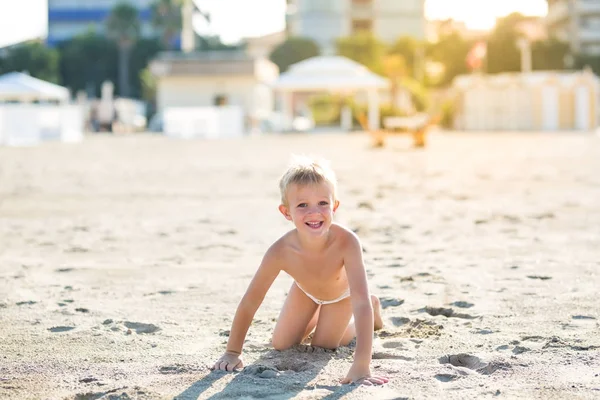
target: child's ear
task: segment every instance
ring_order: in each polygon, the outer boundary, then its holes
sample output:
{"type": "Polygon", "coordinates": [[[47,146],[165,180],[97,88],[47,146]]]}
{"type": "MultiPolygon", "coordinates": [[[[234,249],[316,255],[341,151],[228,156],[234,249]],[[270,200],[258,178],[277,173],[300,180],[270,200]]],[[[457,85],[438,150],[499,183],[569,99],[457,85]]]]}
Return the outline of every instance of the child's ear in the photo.
{"type": "Polygon", "coordinates": [[[339,200],[335,200],[333,208],[333,212],[335,212],[339,206],[340,204],[339,200]]]}
{"type": "Polygon", "coordinates": [[[291,216],[288,209],[285,205],[281,204],[280,206],[279,204],[279,210],[286,219],[291,221],[291,216]]]}

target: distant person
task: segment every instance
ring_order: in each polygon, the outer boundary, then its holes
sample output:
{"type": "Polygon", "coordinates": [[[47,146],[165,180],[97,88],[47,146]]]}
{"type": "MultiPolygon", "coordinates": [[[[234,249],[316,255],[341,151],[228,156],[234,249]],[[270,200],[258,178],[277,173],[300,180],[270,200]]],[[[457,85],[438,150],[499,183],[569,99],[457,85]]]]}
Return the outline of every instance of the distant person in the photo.
{"type": "Polygon", "coordinates": [[[382,328],[381,308],[378,297],[370,295],[362,255],[362,248],[358,237],[351,231],[333,222],[333,217],[340,204],[337,195],[335,174],[325,162],[297,157],[280,180],[281,203],[279,210],[283,216],[294,224],[295,228],[285,234],[270,246],[238,306],[231,328],[225,354],[214,364],[213,369],[231,371],[244,367],[241,356],[244,340],[254,316],[270,287],[280,272],[284,271],[294,279],[280,314],[272,336],[272,345],[277,350],[284,350],[301,343],[314,331],[310,346],[329,349],[347,345],[356,337],[356,345],[354,361],[342,383],[382,384],[388,382],[387,378],[372,375],[370,368],[372,350],[373,330],[382,328]]]}

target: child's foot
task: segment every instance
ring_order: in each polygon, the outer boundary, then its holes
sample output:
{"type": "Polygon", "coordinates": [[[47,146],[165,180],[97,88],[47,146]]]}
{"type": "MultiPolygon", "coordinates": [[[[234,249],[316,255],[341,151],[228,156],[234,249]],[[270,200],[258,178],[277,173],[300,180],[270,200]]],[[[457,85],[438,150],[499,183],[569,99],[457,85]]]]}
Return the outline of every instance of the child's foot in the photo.
{"type": "Polygon", "coordinates": [[[383,328],[383,321],[381,315],[381,307],[380,302],[377,296],[373,295],[371,295],[371,299],[372,305],[374,312],[374,330],[379,330],[383,328]]]}

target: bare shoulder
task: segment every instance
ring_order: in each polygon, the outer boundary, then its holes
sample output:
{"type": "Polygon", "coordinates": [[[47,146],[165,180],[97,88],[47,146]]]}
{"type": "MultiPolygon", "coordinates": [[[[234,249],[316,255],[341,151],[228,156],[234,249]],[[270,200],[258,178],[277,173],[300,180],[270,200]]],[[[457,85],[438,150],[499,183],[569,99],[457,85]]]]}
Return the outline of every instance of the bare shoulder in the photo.
{"type": "Polygon", "coordinates": [[[285,256],[288,252],[293,240],[294,231],[289,231],[274,242],[267,250],[264,257],[264,260],[267,261],[280,259],[285,256]]]}
{"type": "Polygon", "coordinates": [[[339,240],[343,250],[350,250],[361,249],[362,247],[360,240],[356,233],[344,226],[337,224],[332,224],[331,228],[336,235],[339,240]]]}

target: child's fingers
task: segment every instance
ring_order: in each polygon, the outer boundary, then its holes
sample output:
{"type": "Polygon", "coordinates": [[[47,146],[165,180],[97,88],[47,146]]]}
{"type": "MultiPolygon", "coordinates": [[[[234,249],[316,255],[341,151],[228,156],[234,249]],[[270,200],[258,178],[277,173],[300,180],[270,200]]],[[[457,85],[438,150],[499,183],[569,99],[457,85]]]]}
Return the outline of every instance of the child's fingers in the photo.
{"type": "Polygon", "coordinates": [[[228,372],[232,372],[235,368],[237,365],[233,363],[227,363],[225,367],[228,372]]]}

